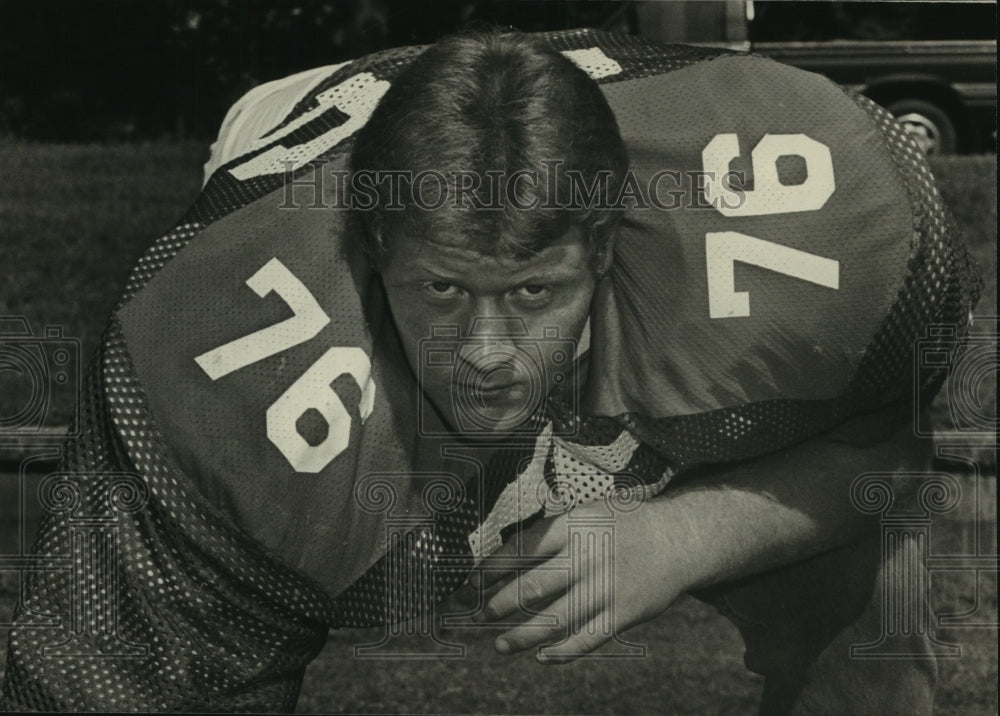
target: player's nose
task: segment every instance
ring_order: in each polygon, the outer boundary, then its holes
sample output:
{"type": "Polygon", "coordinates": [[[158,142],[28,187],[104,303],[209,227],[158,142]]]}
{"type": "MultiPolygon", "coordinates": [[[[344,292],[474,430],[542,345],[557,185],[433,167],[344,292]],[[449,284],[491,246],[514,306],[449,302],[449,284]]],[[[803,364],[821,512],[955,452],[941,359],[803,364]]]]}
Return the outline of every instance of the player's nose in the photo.
{"type": "Polygon", "coordinates": [[[500,382],[516,380],[518,374],[523,371],[523,351],[517,347],[528,337],[528,330],[523,319],[516,316],[493,314],[479,314],[470,321],[459,351],[460,360],[475,373],[485,379],[500,382]]]}
{"type": "Polygon", "coordinates": [[[470,342],[477,343],[515,342],[528,336],[528,329],[524,319],[518,316],[482,312],[474,315],[468,323],[466,335],[470,342]]]}

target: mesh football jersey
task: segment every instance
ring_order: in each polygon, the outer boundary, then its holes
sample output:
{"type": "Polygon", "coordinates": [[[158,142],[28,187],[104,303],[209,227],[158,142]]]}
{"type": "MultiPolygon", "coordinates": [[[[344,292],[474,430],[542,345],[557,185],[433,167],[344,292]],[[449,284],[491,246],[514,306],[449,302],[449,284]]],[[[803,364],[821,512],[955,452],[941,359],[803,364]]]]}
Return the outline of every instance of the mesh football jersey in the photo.
{"type": "MultiPolygon", "coordinates": [[[[525,520],[562,509],[554,486],[570,486],[577,504],[618,491],[640,499],[656,494],[672,476],[697,466],[760,456],[829,430],[851,417],[911,396],[913,347],[932,323],[966,326],[978,283],[917,146],[887,114],[864,98],[849,96],[825,79],[752,56],[584,31],[541,34],[599,82],[619,122],[632,163],[628,222],[618,240],[611,274],[599,287],[591,317],[588,391],[577,399],[554,393],[538,430],[525,441],[496,449],[459,444],[424,424],[435,417],[405,361],[377,279],[355,253],[359,231],[338,204],[352,135],[366,120],[396,75],[422,48],[392,49],[337,67],[245,152],[217,169],[190,211],[172,232],[156,241],[134,269],[90,369],[78,436],[66,445],[62,479],[54,481],[35,552],[88,564],[29,573],[10,642],[3,697],[10,708],[266,710],[293,709],[304,668],[322,647],[328,627],[377,624],[417,616],[459,584],[473,564],[525,520]],[[83,513],[107,527],[95,544],[79,543],[83,513]],[[125,475],[137,476],[126,503],[109,498],[125,475]]],[[[944,375],[935,375],[922,388],[930,395],[944,375]]]]}

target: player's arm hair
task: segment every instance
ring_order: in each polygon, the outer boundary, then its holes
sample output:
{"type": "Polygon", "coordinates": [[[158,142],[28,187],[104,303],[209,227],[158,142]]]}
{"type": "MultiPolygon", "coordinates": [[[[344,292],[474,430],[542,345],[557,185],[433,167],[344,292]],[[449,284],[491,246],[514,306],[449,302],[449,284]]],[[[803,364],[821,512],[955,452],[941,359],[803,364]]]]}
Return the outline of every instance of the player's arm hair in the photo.
{"type": "Polygon", "coordinates": [[[672,502],[672,514],[681,514],[694,533],[701,532],[706,554],[718,557],[696,586],[705,587],[774,569],[844,545],[874,533],[879,527],[879,515],[861,510],[851,489],[857,477],[878,472],[892,487],[899,501],[910,500],[919,486],[919,475],[929,470],[933,449],[931,440],[914,436],[912,408],[909,404],[895,404],[878,411],[857,416],[833,430],[777,452],[744,462],[701,467],[673,481],[657,499],[672,502]],[[716,549],[712,545],[730,544],[732,549],[716,549]]]}

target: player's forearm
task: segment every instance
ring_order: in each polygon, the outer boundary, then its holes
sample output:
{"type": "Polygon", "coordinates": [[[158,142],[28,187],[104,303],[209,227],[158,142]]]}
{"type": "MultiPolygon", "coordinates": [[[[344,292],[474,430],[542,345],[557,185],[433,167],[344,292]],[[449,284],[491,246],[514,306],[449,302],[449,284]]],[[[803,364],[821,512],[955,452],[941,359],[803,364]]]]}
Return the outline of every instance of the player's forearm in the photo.
{"type": "Polygon", "coordinates": [[[716,470],[667,490],[662,497],[648,505],[660,513],[656,520],[667,558],[686,560],[687,589],[695,589],[772,569],[852,541],[878,525],[875,519],[859,511],[850,499],[850,487],[856,476],[869,472],[911,471],[926,466],[928,446],[912,437],[907,426],[902,428],[890,439],[869,445],[846,444],[843,432],[819,438],[747,464],[716,470]]]}

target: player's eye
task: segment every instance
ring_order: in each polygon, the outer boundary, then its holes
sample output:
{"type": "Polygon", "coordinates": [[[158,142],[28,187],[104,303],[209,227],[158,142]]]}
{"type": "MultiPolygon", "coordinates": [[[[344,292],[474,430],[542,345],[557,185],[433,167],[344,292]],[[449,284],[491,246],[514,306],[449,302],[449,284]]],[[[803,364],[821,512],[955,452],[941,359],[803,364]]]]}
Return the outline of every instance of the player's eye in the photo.
{"type": "Polygon", "coordinates": [[[424,284],[424,290],[432,296],[436,298],[451,298],[458,295],[460,289],[453,284],[441,281],[435,281],[424,284]]]}
{"type": "Polygon", "coordinates": [[[518,298],[533,302],[537,302],[547,300],[550,296],[551,292],[548,286],[542,285],[534,285],[530,284],[519,287],[515,292],[518,298]]]}

